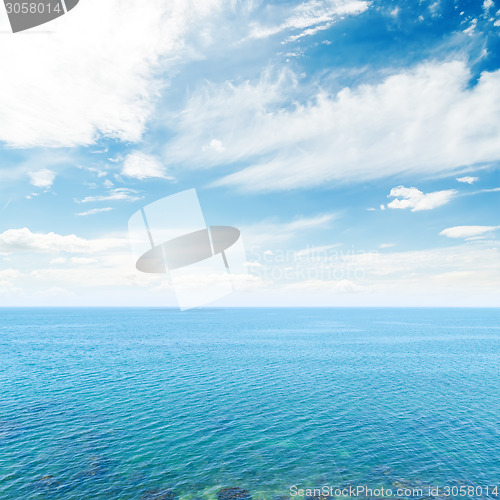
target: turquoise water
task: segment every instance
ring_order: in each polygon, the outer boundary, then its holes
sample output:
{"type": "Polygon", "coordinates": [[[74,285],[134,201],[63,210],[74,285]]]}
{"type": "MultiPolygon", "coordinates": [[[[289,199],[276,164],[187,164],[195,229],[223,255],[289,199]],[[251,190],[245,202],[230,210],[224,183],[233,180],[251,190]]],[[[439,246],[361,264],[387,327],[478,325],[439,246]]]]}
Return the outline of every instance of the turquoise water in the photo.
{"type": "MultiPolygon", "coordinates": [[[[144,498],[215,499],[220,488],[235,487],[246,489],[253,499],[288,498],[291,486],[308,487],[359,485],[378,487],[445,485],[482,487],[500,485],[500,309],[246,309],[178,311],[167,309],[53,309],[0,309],[0,499],[137,499],[144,498]]],[[[491,490],[474,490],[473,498],[500,498],[491,490]]]]}

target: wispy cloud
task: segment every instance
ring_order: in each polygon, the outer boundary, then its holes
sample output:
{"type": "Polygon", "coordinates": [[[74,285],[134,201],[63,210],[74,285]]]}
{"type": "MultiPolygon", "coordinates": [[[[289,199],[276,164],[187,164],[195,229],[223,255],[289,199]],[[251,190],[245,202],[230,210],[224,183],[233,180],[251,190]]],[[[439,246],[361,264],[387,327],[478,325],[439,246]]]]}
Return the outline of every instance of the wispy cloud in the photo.
{"type": "Polygon", "coordinates": [[[284,70],[275,79],[268,72],[256,83],[244,82],[238,85],[227,83],[222,86],[209,85],[193,94],[183,112],[171,118],[177,134],[166,146],[164,157],[166,163],[201,168],[238,164],[239,170],[216,181],[215,185],[236,186],[243,190],[264,191],[306,188],[329,182],[366,181],[403,173],[429,177],[457,172],[471,165],[500,160],[500,114],[498,105],[500,82],[500,71],[484,72],[475,86],[469,87],[470,71],[463,61],[442,63],[424,63],[412,69],[399,72],[376,84],[367,84],[333,93],[305,86],[298,77],[284,70]],[[214,136],[225,146],[223,151],[208,151],[203,148],[214,136]],[[293,100],[301,92],[302,100],[293,100]]]}
{"type": "Polygon", "coordinates": [[[314,258],[322,255],[335,248],[342,246],[342,244],[338,243],[333,243],[335,244],[316,246],[312,246],[298,251],[294,254],[298,257],[310,257],[314,258]]]}
{"type": "Polygon", "coordinates": [[[496,192],[500,192],[500,187],[496,187],[498,188],[488,188],[477,191],[473,193],[470,194],[473,194],[489,193],[496,192]]]}
{"type": "Polygon", "coordinates": [[[338,217],[337,214],[322,214],[308,217],[301,217],[291,221],[285,221],[281,222],[275,221],[264,221],[254,224],[241,227],[244,236],[245,244],[265,247],[270,248],[277,243],[281,243],[295,239],[302,240],[307,232],[316,229],[329,227],[334,220],[338,217]]]}
{"type": "Polygon", "coordinates": [[[0,216],[10,204],[12,201],[12,199],[9,199],[3,206],[0,210],[0,216]]]}
{"type": "Polygon", "coordinates": [[[74,234],[66,235],[61,235],[53,232],[45,233],[35,233],[26,227],[19,229],[10,229],[0,234],[0,251],[5,252],[15,252],[24,251],[45,252],[50,253],[62,251],[70,253],[87,253],[95,251],[101,251],[113,248],[123,247],[128,242],[124,239],[114,239],[110,238],[91,240],[79,237],[74,234]]]}
{"type": "Polygon", "coordinates": [[[143,198],[143,196],[138,195],[138,191],[128,188],[117,188],[112,190],[107,194],[104,195],[88,196],[79,201],[81,203],[99,202],[106,201],[123,201],[132,202],[137,201],[143,198]]]}
{"type": "Polygon", "coordinates": [[[260,24],[254,24],[250,33],[249,38],[266,38],[284,32],[288,32],[298,30],[302,30],[300,34],[291,35],[288,39],[289,42],[305,36],[312,35],[318,31],[330,27],[334,21],[344,16],[360,14],[369,8],[370,2],[366,1],[350,0],[312,0],[300,4],[293,8],[292,12],[287,12],[288,17],[277,24],[264,26],[260,24]]]}
{"type": "Polygon", "coordinates": [[[472,238],[482,236],[486,234],[500,229],[500,226],[457,226],[453,227],[447,228],[440,232],[440,234],[449,238],[472,238]]]}
{"type": "Polygon", "coordinates": [[[94,215],[99,213],[108,212],[114,209],[110,207],[106,207],[104,208],[97,208],[82,212],[78,213],[75,214],[78,216],[83,216],[94,215]]]}

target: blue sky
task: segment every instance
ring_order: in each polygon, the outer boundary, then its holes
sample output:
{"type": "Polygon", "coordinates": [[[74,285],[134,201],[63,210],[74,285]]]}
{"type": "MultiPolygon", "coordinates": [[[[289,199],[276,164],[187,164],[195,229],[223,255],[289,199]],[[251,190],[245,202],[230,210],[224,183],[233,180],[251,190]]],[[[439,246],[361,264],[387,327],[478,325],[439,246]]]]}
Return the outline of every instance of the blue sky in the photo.
{"type": "Polygon", "coordinates": [[[175,305],[175,297],[165,278],[137,273],[128,248],[127,221],[134,212],[147,203],[185,189],[196,188],[208,224],[234,225],[242,230],[250,272],[240,291],[219,305],[352,305],[357,306],[500,305],[499,203],[500,191],[500,5],[495,1],[404,1],[320,0],[275,2],[210,0],[206,2],[117,0],[83,0],[71,13],[29,33],[9,34],[5,12],[0,11],[2,81],[0,85],[0,298],[5,305],[175,305]]]}

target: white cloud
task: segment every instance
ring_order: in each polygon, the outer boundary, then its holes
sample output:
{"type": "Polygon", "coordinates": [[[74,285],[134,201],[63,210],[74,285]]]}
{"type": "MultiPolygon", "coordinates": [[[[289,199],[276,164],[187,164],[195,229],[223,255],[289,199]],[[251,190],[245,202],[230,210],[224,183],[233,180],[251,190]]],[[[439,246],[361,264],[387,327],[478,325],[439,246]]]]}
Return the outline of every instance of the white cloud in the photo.
{"type": "MultiPolygon", "coordinates": [[[[14,147],[46,146],[51,147],[83,145],[91,144],[100,136],[135,142],[140,139],[160,88],[156,73],[162,59],[162,71],[192,56],[185,50],[184,39],[189,29],[218,9],[225,0],[206,0],[202,2],[191,0],[149,0],[146,7],[143,0],[85,0],[69,13],[42,28],[50,33],[40,33],[30,36],[2,36],[0,95],[2,118],[0,122],[0,140],[14,147]]],[[[7,30],[9,26],[4,23],[0,29],[7,30]]]]}
{"type": "Polygon", "coordinates": [[[300,37],[313,34],[319,30],[330,26],[335,20],[348,15],[357,15],[367,10],[370,4],[368,1],[350,0],[311,0],[295,6],[290,14],[288,9],[286,10],[287,18],[278,24],[271,26],[263,26],[259,24],[254,25],[251,31],[249,38],[265,38],[282,32],[294,30],[303,30],[300,34],[289,37],[288,41],[295,40],[300,37]]]}
{"type": "Polygon", "coordinates": [[[125,159],[121,173],[124,176],[141,180],[149,178],[155,178],[174,179],[166,174],[165,168],[159,160],[159,159],[151,155],[146,154],[139,151],[132,152],[125,159]]]}
{"type": "Polygon", "coordinates": [[[56,176],[55,172],[48,169],[44,169],[32,172],[29,172],[30,181],[33,186],[47,189],[51,187],[54,181],[56,176]]]}
{"type": "Polygon", "coordinates": [[[450,238],[471,238],[485,235],[486,234],[500,229],[500,226],[457,226],[455,227],[447,228],[440,232],[440,234],[450,238]]]}
{"type": "Polygon", "coordinates": [[[211,149],[212,150],[219,153],[224,151],[224,147],[222,141],[221,141],[217,139],[212,139],[209,144],[208,146],[203,146],[203,150],[206,151],[211,149]]]}
{"type": "Polygon", "coordinates": [[[392,197],[397,198],[386,205],[390,208],[395,209],[411,209],[412,212],[426,210],[430,210],[446,204],[457,194],[457,190],[447,190],[432,192],[426,194],[414,187],[408,188],[403,186],[399,186],[392,189],[388,197],[392,197]]]}
{"type": "Polygon", "coordinates": [[[440,0],[438,0],[430,5],[429,6],[429,11],[430,11],[432,16],[434,17],[438,15],[441,6],[440,4],[440,0]]]}
{"type": "Polygon", "coordinates": [[[61,235],[53,232],[47,233],[34,233],[28,228],[20,229],[9,229],[0,234],[0,251],[9,253],[11,252],[28,251],[50,253],[62,251],[70,253],[88,253],[122,247],[128,244],[126,239],[109,238],[92,240],[81,238],[73,234],[69,235],[61,235]]]}
{"type": "Polygon", "coordinates": [[[477,26],[477,19],[473,19],[470,24],[469,27],[464,30],[463,29],[463,33],[468,34],[466,35],[472,36],[477,26]]]}
{"type": "Polygon", "coordinates": [[[323,31],[330,28],[331,27],[333,23],[325,23],[327,24],[320,25],[313,28],[309,28],[305,30],[299,34],[288,37],[286,41],[291,42],[291,41],[295,41],[306,36],[311,36],[321,31],[323,31]]]}
{"type": "Polygon", "coordinates": [[[494,4],[493,0],[484,0],[483,5],[483,9],[486,11],[488,11],[494,4]]]}
{"type": "Polygon", "coordinates": [[[133,202],[142,199],[142,196],[137,195],[138,191],[132,189],[126,188],[116,188],[118,189],[111,190],[108,194],[104,195],[88,196],[81,200],[80,203],[98,202],[105,201],[122,201],[133,202]]]}
{"type": "Polygon", "coordinates": [[[479,178],[477,177],[465,176],[456,179],[458,182],[470,184],[470,185],[479,180],[479,178]]]}
{"type": "Polygon", "coordinates": [[[94,215],[100,213],[107,212],[112,210],[114,209],[110,207],[106,207],[104,208],[97,208],[82,212],[78,213],[75,214],[78,216],[83,216],[94,215]]]}
{"type": "Polygon", "coordinates": [[[218,185],[237,186],[241,189],[266,191],[308,187],[328,182],[365,181],[403,173],[422,177],[457,173],[472,165],[498,161],[500,156],[500,71],[484,72],[474,86],[469,85],[471,74],[465,62],[456,61],[444,63],[427,63],[391,76],[377,84],[365,84],[355,88],[346,88],[334,94],[306,86],[292,73],[284,70],[276,77],[267,71],[257,83],[244,82],[237,85],[227,82],[221,87],[210,83],[193,94],[182,112],[171,117],[171,126],[177,135],[165,145],[164,158],[167,164],[183,165],[187,168],[203,168],[238,164],[240,169],[218,181],[218,185]],[[224,151],[210,154],[202,149],[215,135],[224,145],[224,151]],[[297,102],[298,92],[311,96],[307,102],[297,102]]]}

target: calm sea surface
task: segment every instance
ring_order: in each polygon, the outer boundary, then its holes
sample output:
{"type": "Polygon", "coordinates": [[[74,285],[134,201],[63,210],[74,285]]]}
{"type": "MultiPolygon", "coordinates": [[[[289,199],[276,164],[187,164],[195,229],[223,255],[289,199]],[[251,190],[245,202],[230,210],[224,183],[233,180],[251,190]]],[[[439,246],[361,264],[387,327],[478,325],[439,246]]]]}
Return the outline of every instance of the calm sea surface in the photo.
{"type": "Polygon", "coordinates": [[[168,309],[0,309],[0,499],[142,499],[166,498],[215,500],[220,488],[244,488],[254,500],[290,497],[290,487],[359,486],[392,488],[440,485],[475,487],[469,498],[500,498],[491,488],[500,484],[500,309],[209,309],[184,312],[168,309]]]}

